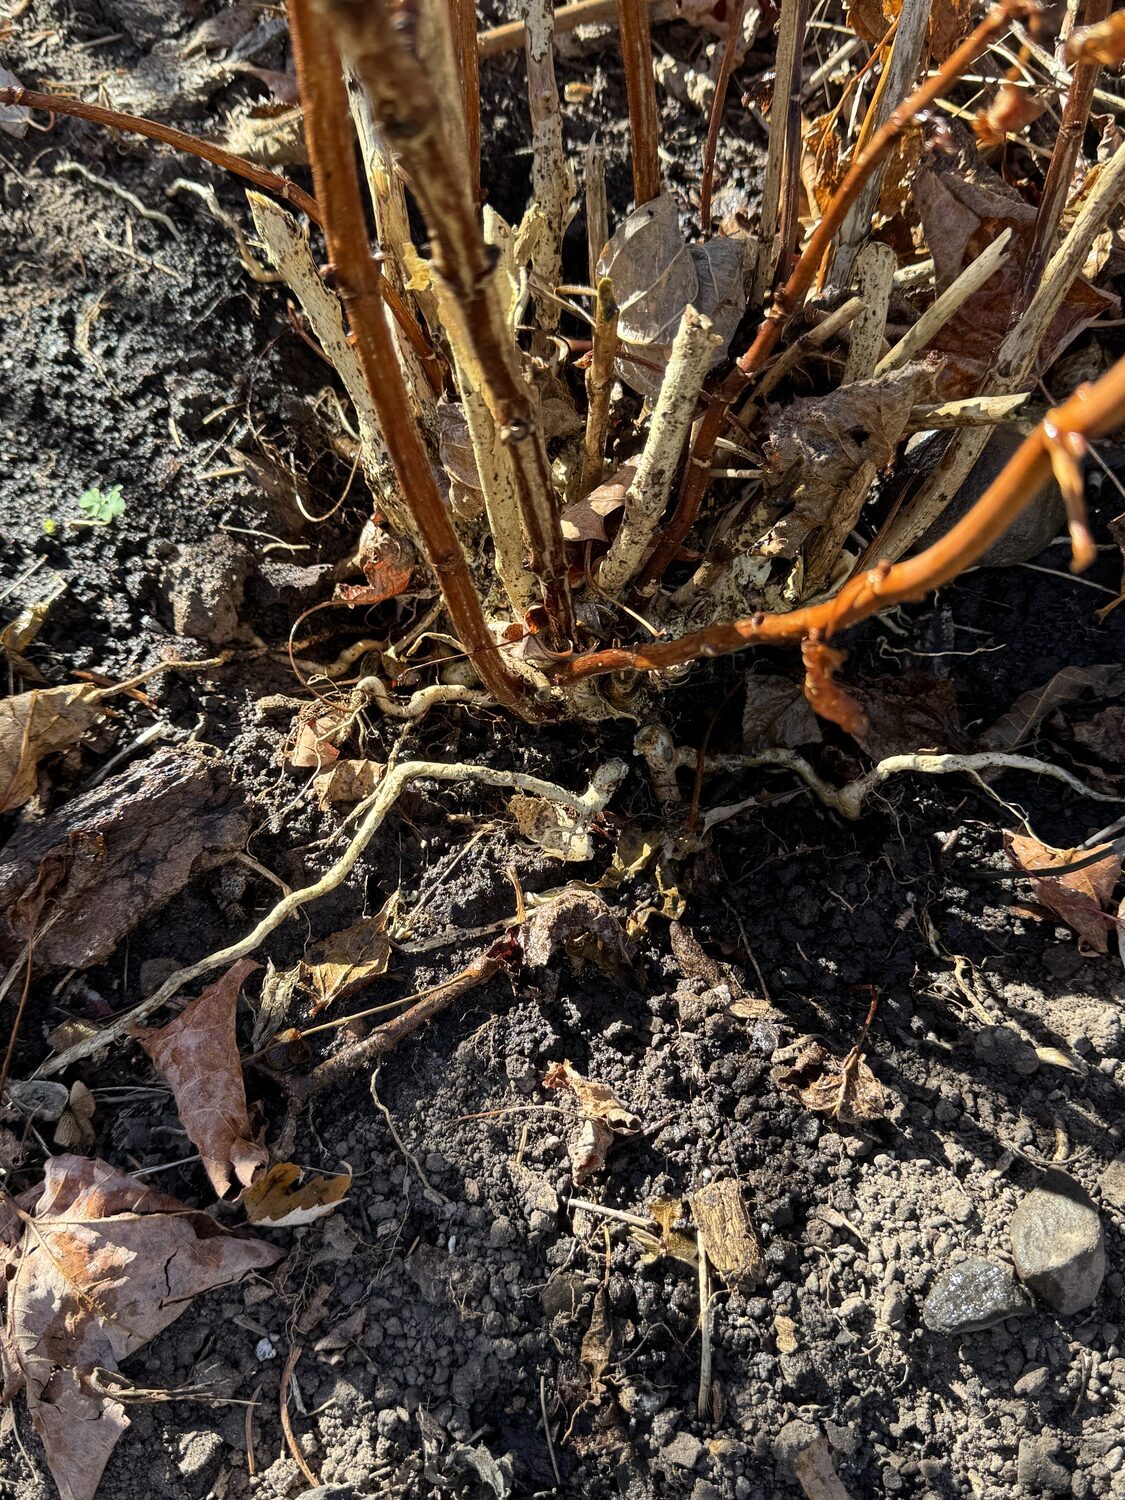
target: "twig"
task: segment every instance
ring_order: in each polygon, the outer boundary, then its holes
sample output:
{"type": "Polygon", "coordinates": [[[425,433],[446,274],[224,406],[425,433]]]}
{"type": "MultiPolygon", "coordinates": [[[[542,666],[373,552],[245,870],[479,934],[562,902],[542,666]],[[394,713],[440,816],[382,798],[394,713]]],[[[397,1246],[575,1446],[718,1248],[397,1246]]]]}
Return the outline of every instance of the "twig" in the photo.
{"type": "Polygon", "coordinates": [[[389,1108],[379,1097],[378,1088],[379,1066],[376,1066],[371,1075],[369,1088],[372,1101],[381,1114],[396,1145],[408,1164],[412,1166],[421,1183],[426,1196],[433,1202],[439,1204],[447,1204],[450,1200],[434,1188],[426,1176],[415,1154],[407,1147],[398,1130],[389,1108]]]}
{"type": "Polygon", "coordinates": [[[584,497],[602,481],[618,339],[617,335],[619,311],[613,296],[611,278],[601,277],[597,283],[595,302],[591,361],[586,373],[586,387],[588,402],[582,463],[578,488],[578,498],[584,497]]]}
{"type": "Polygon", "coordinates": [[[697,1403],[697,1414],[702,1419],[710,1419],[712,1412],[713,1322],[714,1318],[708,1257],[702,1232],[696,1229],[696,1238],[698,1261],[698,1282],[700,1309],[699,1319],[701,1338],[700,1372],[697,1403]]]}
{"type": "Polygon", "coordinates": [[[904,366],[914,354],[925,348],[971,296],[977,292],[1008,259],[1008,248],[1012,235],[1011,228],[1006,228],[976,259],[970,262],[922,314],[898,343],[879,361],[874,373],[880,375],[904,366]]]}
{"type": "Polygon", "coordinates": [[[856,263],[856,289],[864,304],[864,309],[851,328],[848,354],[841,383],[847,385],[859,380],[866,380],[876,373],[883,342],[897,259],[892,247],[874,240],[860,250],[856,263]]]}
{"type": "Polygon", "coordinates": [[[630,129],[631,153],[635,206],[639,207],[660,195],[662,187],[659,160],[659,121],[657,112],[649,17],[648,0],[617,0],[617,8],[622,58],[624,64],[630,129]]]}
{"type": "Polygon", "coordinates": [[[562,1478],[558,1464],[547,1406],[546,1393],[546,1376],[541,1374],[539,1384],[539,1391],[540,1407],[546,1441],[550,1460],[556,1483],[556,1489],[561,1488],[562,1484],[562,1478]]]}
{"type": "Polygon", "coordinates": [[[464,124],[473,198],[478,205],[481,200],[481,119],[479,67],[481,54],[478,43],[475,0],[451,0],[454,40],[462,96],[464,124]]]}
{"type": "Polygon", "coordinates": [[[292,1345],[281,1375],[279,1394],[280,1418],[284,1436],[291,1455],[311,1487],[318,1486],[318,1480],[306,1461],[296,1440],[288,1410],[289,1387],[292,1380],[294,1371],[303,1351],[300,1345],[292,1345]]]}
{"type": "Polygon", "coordinates": [[[323,195],[324,230],[332,263],[346,299],[348,316],[363,373],[398,480],[401,494],[412,515],[456,631],[485,684],[496,700],[530,719],[543,716],[531,698],[527,681],[516,674],[496,649],[470,572],[409,404],[402,373],[383,312],[381,274],[369,251],[342,70],[329,27],[312,23],[309,0],[290,0],[289,11],[294,55],[306,117],[306,134],[315,182],[323,195]]]}
{"type": "MultiPolygon", "coordinates": [[[[778,119],[778,128],[770,128],[759,220],[759,255],[750,297],[751,306],[761,306],[773,282],[780,258],[780,242],[776,229],[784,169],[790,145],[789,133],[781,128],[778,119]]],[[[798,37],[800,14],[805,7],[802,0],[782,0],[777,30],[774,109],[789,108],[794,78],[799,82],[801,56],[805,39],[803,33],[798,37]]]]}
{"type": "MultiPolygon", "coordinates": [[[[533,274],[552,289],[562,281],[562,242],[576,185],[565,149],[553,55],[554,40],[553,13],[550,0],[524,0],[526,36],[525,43],[529,108],[532,130],[532,187],[534,203],[544,212],[545,234],[537,238],[532,259],[533,274]]],[[[561,313],[558,304],[552,297],[536,297],[536,314],[543,336],[556,331],[561,313]]]]}
{"type": "Polygon", "coordinates": [[[670,492],[673,478],[693,419],[704,378],[722,342],[710,321],[689,305],[682,315],[643,449],[625,497],[624,521],[598,571],[598,585],[612,597],[622,592],[636,572],[652,542],[670,492]]]}
{"type": "MultiPolygon", "coordinates": [[[[617,0],[578,0],[554,10],[554,29],[556,34],[571,32],[580,26],[600,24],[615,25],[617,18],[617,0]]],[[[515,51],[524,47],[524,24],[521,20],[504,24],[480,33],[477,38],[480,59],[490,58],[508,51],[515,51]]],[[[675,0],[649,0],[651,16],[655,20],[668,19],[676,13],[675,0]]]]}
{"type": "Polygon", "coordinates": [[[588,273],[591,285],[598,286],[598,260],[609,238],[608,205],[606,187],[606,169],[605,148],[596,136],[588,144],[585,157],[585,204],[586,208],[588,273]]]}
{"type": "Polygon", "coordinates": [[[286,177],[255,164],[208,141],[149,119],[86,103],[65,95],[28,90],[21,87],[0,88],[0,106],[15,105],[86,119],[110,128],[143,135],[208,161],[246,179],[275,194],[319,223],[320,212],[316,201],[286,177]]]}
{"type": "Polygon", "coordinates": [[[656,1223],[650,1217],[633,1214],[581,1198],[572,1197],[566,1200],[566,1207],[585,1211],[597,1216],[608,1218],[640,1228],[651,1231],[656,1223]]]}
{"type": "Polygon", "coordinates": [[[1125,357],[1093,385],[1079,388],[1062,407],[1048,413],[965,517],[929,548],[897,564],[884,564],[850,579],[833,599],[784,614],[760,614],[706,628],[675,639],[628,648],[607,649],[578,656],[555,668],[554,677],[563,684],[617,670],[655,671],[754,645],[797,644],[816,629],[828,636],[898,603],[920,598],[969,567],[1001,536],[1052,475],[1051,449],[1059,433],[1071,433],[1089,440],[1105,435],[1125,419],[1125,357]]]}
{"type": "Polygon", "coordinates": [[[728,30],[712,100],[702,166],[700,196],[700,219],[702,234],[709,235],[711,226],[711,206],[718,141],[730,79],[735,67],[742,36],[743,27],[749,0],[738,0],[733,12],[728,10],[728,30]]]}
{"type": "Polygon", "coordinates": [[[621,761],[610,761],[599,767],[585,792],[575,793],[531,775],[462,763],[415,761],[398,763],[389,770],[371,797],[357,808],[360,824],[346,850],[320,879],[285,896],[241,939],[176,972],[149,997],[115,1018],[93,1036],[80,1041],[40,1066],[36,1076],[51,1077],[83,1059],[98,1054],[195,980],[257,950],[263,941],[301,908],[338,888],[345,881],[404,790],[418,780],[479,782],[485,785],[521,790],[556,803],[581,816],[591,817],[603,808],[627,769],[621,761]]]}
{"type": "MultiPolygon", "coordinates": [[[[464,161],[464,144],[449,139],[431,77],[413,52],[387,0],[321,0],[325,17],[364,87],[382,133],[401,159],[429,229],[433,259],[430,273],[445,328],[459,363],[470,372],[509,451],[532,571],[541,583],[544,607],[559,645],[575,640],[576,630],[566,557],[545,442],[500,299],[497,275],[501,261],[483,239],[464,161]]],[[[448,24],[443,12],[427,12],[434,28],[448,24]]],[[[506,672],[505,702],[513,700],[512,676],[506,672]]],[[[436,494],[431,473],[427,488],[436,494]]],[[[474,592],[474,613],[481,612],[474,592]]]]}

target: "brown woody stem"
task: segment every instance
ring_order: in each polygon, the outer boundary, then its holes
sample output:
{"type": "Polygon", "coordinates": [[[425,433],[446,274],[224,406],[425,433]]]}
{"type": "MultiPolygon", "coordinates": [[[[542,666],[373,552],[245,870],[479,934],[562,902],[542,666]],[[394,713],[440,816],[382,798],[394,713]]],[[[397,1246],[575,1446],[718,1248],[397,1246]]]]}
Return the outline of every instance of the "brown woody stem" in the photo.
{"type": "Polygon", "coordinates": [[[753,341],[720,386],[699,426],[675,511],[666,526],[663,540],[650,557],[637,583],[642,589],[660,579],[696,520],[709,486],[712,456],[732,402],[740,396],[746,380],[762,370],[795,312],[802,306],[819,267],[836,234],[875,168],[884,160],[916,115],[942,96],[1014,17],[1026,11],[1026,0],[1002,0],[936,72],[894,110],[850,168],[804,248],[793,272],[777,294],[753,341]]]}
{"type": "Polygon", "coordinates": [[[287,177],[259,166],[204,139],[149,119],[86,103],[68,96],[25,89],[21,87],[0,88],[0,106],[21,106],[89,120],[107,127],[141,135],[157,140],[223,168],[278,196],[316,222],[320,222],[320,211],[315,200],[287,177]]]}
{"type": "Polygon", "coordinates": [[[1080,388],[1065,404],[1047,415],[965,517],[930,548],[896,565],[882,564],[850,579],[832,600],[783,614],[761,614],[705,628],[671,641],[588,653],[560,666],[553,676],[564,686],[588,677],[621,670],[657,671],[756,645],[798,644],[818,630],[825,638],[893,605],[920,598],[970,567],[1006,530],[1052,475],[1051,449],[1062,433],[1088,440],[1103,436],[1125,420],[1125,357],[1093,385],[1080,388]]]}
{"type": "Polygon", "coordinates": [[[531,570],[538,579],[556,645],[574,641],[576,629],[560,522],[545,443],[531,392],[520,370],[519,353],[502,308],[496,277],[498,258],[483,238],[464,160],[442,126],[443,114],[429,74],[419,63],[387,0],[320,0],[320,7],[366,91],[381,131],[403,164],[431,235],[432,276],[447,292],[450,341],[467,356],[471,378],[487,404],[501,440],[508,445],[531,570]]]}
{"type": "Polygon", "coordinates": [[[492,640],[474,584],[409,405],[403,377],[384,314],[381,271],[370,254],[341,62],[328,28],[311,17],[309,0],[288,0],[289,19],[313,175],[322,206],[324,232],[361,365],[405,501],[413,517],[455,629],[484,682],[497,701],[530,718],[539,717],[525,683],[509,667],[492,640]]]}
{"type": "Polygon", "coordinates": [[[630,126],[634,198],[636,208],[659,196],[662,187],[658,153],[659,127],[652,56],[648,0],[617,0],[622,55],[625,72],[630,126]]]}
{"type": "Polygon", "coordinates": [[[711,105],[701,176],[700,203],[700,219],[702,234],[707,235],[710,231],[711,207],[717,146],[730,79],[735,66],[748,0],[739,0],[735,10],[729,21],[729,27],[711,105]]]}
{"type": "Polygon", "coordinates": [[[473,197],[474,202],[479,204],[481,200],[481,116],[479,63],[480,57],[477,38],[475,0],[450,0],[453,35],[462,95],[463,110],[473,197]]]}

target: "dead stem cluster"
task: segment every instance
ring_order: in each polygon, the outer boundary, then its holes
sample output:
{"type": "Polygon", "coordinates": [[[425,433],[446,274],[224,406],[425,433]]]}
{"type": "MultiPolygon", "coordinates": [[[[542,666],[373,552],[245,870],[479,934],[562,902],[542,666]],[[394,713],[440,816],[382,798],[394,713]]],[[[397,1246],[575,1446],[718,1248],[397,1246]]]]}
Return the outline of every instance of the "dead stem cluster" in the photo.
{"type": "MultiPolygon", "coordinates": [[[[636,714],[650,686],[694,661],[760,643],[801,645],[812,707],[848,729],[861,712],[833,676],[843,657],[825,642],[864,617],[941,585],[978,560],[1053,475],[1065,499],[1076,569],[1094,556],[1081,491],[1084,449],[1125,417],[1125,364],[1106,368],[1033,426],[1028,399],[1059,351],[1117,303],[1092,283],[1109,255],[1125,183],[1125,147],[1111,118],[1097,161],[1077,170],[1101,68],[1120,64],[1123,44],[1102,0],[1084,0],[1062,63],[1029,0],[1002,0],[971,28],[971,7],[920,0],[869,0],[849,6],[847,41],[807,87],[808,0],[782,0],[776,24],[776,76],[759,217],[742,204],[714,219],[716,162],[729,84],[751,48],[770,48],[759,6],[733,6],[713,49],[711,120],[701,170],[701,237],[687,241],[678,204],[663,184],[648,4],[618,0],[617,17],[628,95],[635,209],[612,228],[601,149],[586,152],[581,206],[573,154],[567,150],[554,67],[556,16],[547,0],[525,0],[520,28],[481,40],[472,9],[435,0],[287,0],[315,200],[287,180],[211,148],[206,154],[283,200],[248,193],[257,234],[355,405],[374,514],[359,548],[367,583],[346,599],[370,605],[404,592],[439,594],[452,634],[435,638],[471,665],[399,703],[382,677],[367,698],[408,716],[446,698],[496,702],[529,719],[636,714]],[[481,202],[481,55],[523,42],[533,148],[532,203],[516,226],[481,202]],[[995,429],[1019,411],[1027,438],[998,478],[954,527],[920,552],[995,429]],[[563,236],[581,210],[587,223],[588,287],[564,285],[563,236]],[[926,433],[939,453],[912,487],[896,479],[907,443],[926,433]],[[301,213],[325,236],[329,267],[318,266],[301,213]],[[425,219],[427,246],[411,239],[410,201],[425,219]],[[813,96],[831,107],[809,119],[813,96]]],[[[198,151],[190,136],[55,96],[3,89],[3,102],[81,114],[198,151]]]]}

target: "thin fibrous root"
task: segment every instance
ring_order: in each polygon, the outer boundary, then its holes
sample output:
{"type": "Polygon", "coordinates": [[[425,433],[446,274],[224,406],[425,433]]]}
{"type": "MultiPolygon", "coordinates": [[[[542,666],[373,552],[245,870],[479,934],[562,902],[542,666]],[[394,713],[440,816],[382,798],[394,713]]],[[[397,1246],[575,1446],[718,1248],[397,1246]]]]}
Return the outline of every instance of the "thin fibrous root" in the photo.
{"type": "MultiPolygon", "coordinates": [[[[745,754],[719,754],[705,757],[704,774],[736,771],[767,765],[790,770],[804,781],[825,807],[852,821],[859,820],[868,797],[890,778],[901,774],[944,775],[964,773],[979,779],[984,772],[1023,771],[1057,780],[1081,796],[1098,801],[1121,803],[1125,798],[1097,791],[1066,770],[1039,759],[1015,754],[991,751],[966,754],[913,752],[887,757],[877,763],[871,770],[840,788],[826,781],[803,756],[789,749],[780,748],[745,754]]],[[[711,809],[703,818],[704,831],[757,804],[757,797],[739,803],[711,809]]],[[[696,771],[697,751],[692,747],[676,747],[675,769],[696,771]]]]}
{"type": "Polygon", "coordinates": [[[160,1008],[187,985],[256,951],[267,937],[304,906],[337,889],[345,881],[401,794],[416,781],[469,782],[519,790],[558,804],[586,819],[601,811],[628,769],[619,761],[609,761],[596,770],[586,791],[579,794],[531,775],[464,763],[414,761],[392,766],[372,796],[356,810],[360,817],[359,827],[345,851],[320,879],[287,895],[243,938],[176,972],[147,999],[100,1030],[47,1061],[37,1070],[37,1076],[55,1076],[81,1060],[98,1054],[160,1008]]]}

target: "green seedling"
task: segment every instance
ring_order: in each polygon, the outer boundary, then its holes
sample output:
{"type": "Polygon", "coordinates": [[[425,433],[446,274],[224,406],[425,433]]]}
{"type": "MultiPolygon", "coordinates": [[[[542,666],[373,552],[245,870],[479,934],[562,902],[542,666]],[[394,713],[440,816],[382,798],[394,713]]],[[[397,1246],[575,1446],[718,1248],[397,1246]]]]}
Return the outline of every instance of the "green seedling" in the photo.
{"type": "Polygon", "coordinates": [[[85,523],[107,526],[125,512],[125,502],[122,496],[121,484],[116,484],[103,493],[98,486],[91,487],[80,496],[78,502],[80,508],[86,513],[87,519],[85,523]]]}

